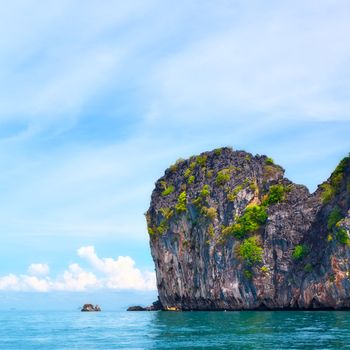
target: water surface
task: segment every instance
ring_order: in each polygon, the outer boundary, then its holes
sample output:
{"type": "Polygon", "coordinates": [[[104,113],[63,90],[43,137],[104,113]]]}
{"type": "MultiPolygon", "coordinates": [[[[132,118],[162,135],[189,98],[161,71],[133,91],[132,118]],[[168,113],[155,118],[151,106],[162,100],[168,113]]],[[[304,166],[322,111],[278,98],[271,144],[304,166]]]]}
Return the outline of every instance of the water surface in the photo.
{"type": "Polygon", "coordinates": [[[15,310],[0,312],[0,349],[162,349],[341,349],[350,348],[350,312],[337,312],[321,311],[317,312],[202,312],[129,312],[123,311],[92,313],[53,311],[44,311],[36,312],[15,310]]]}

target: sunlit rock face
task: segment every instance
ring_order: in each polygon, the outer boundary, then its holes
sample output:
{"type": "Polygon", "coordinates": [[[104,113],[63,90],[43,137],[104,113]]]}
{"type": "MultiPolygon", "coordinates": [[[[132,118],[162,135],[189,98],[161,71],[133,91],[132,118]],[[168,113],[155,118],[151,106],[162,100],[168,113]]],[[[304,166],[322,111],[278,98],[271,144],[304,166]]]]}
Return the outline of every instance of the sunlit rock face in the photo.
{"type": "Polygon", "coordinates": [[[349,237],[350,223],[350,157],[344,158],[327,181],[320,185],[315,193],[311,194],[305,186],[295,184],[284,177],[284,168],[274,164],[270,158],[228,148],[222,148],[194,156],[187,160],[181,160],[166,170],[164,175],[156,183],[152,195],[150,207],[146,215],[152,256],[154,260],[160,301],[165,309],[199,310],[284,309],[350,308],[350,241],[349,237]]]}

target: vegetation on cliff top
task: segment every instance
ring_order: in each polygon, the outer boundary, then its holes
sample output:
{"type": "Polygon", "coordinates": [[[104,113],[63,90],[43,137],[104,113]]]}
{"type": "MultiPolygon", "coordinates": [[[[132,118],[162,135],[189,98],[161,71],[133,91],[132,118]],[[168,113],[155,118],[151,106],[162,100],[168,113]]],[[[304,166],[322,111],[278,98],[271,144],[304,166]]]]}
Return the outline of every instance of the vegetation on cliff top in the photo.
{"type": "Polygon", "coordinates": [[[328,217],[328,219],[327,226],[329,230],[332,230],[336,225],[343,217],[341,214],[341,209],[338,207],[340,206],[335,206],[330,213],[328,217]]]}
{"type": "Polygon", "coordinates": [[[237,252],[238,257],[242,259],[247,265],[252,266],[258,263],[262,262],[263,247],[262,249],[261,244],[259,237],[255,236],[253,236],[243,240],[243,242],[238,245],[237,252]]]}
{"type": "MultiPolygon", "coordinates": [[[[248,162],[250,167],[255,166],[256,158],[242,152],[237,152],[241,158],[238,163],[224,160],[226,155],[231,156],[232,149],[220,148],[210,152],[201,154],[197,156],[193,156],[188,160],[179,159],[169,170],[168,175],[159,182],[162,197],[169,197],[173,204],[158,209],[162,219],[158,219],[158,225],[148,223],[150,236],[157,233],[165,233],[169,227],[169,222],[173,217],[188,213],[188,205],[193,205],[197,210],[198,215],[211,221],[216,225],[220,225],[210,230],[211,233],[216,232],[221,235],[220,242],[230,235],[241,240],[257,232],[266,223],[268,216],[268,208],[272,205],[286,201],[288,193],[293,189],[292,185],[287,185],[278,179],[283,169],[274,163],[271,158],[256,156],[264,162],[260,164],[263,170],[263,186],[270,182],[269,186],[262,188],[260,183],[258,184],[256,175],[244,178],[243,168],[248,162]],[[247,193],[254,193],[254,201],[247,205],[241,215],[233,216],[233,222],[227,226],[221,225],[217,205],[212,196],[213,191],[215,199],[220,188],[226,195],[227,203],[232,202],[234,206],[247,196],[247,193]],[[176,171],[184,178],[179,187],[176,171]],[[168,196],[175,192],[177,196],[176,204],[173,196],[168,196]],[[216,163],[225,165],[224,167],[212,166],[216,163]],[[201,189],[197,189],[198,184],[202,185],[201,189]],[[239,202],[235,201],[240,193],[239,202]],[[217,217],[219,221],[214,222],[217,217]]],[[[338,193],[345,177],[346,170],[350,165],[350,155],[341,161],[332,174],[329,181],[321,185],[321,197],[326,204],[338,193]]],[[[329,216],[327,226],[329,231],[328,240],[335,238],[341,243],[349,244],[348,234],[344,228],[339,226],[339,222],[343,219],[340,208],[334,207],[329,216]]],[[[297,245],[293,254],[293,258],[298,260],[305,251],[302,245],[297,245]]],[[[348,179],[347,188],[350,193],[350,179],[348,179]]]]}
{"type": "Polygon", "coordinates": [[[187,210],[187,204],[186,206],[187,198],[186,191],[182,191],[179,196],[178,199],[176,206],[175,204],[175,208],[179,213],[183,212],[186,212],[187,210]]]}
{"type": "MultiPolygon", "coordinates": [[[[198,156],[192,156],[189,161],[181,159],[170,167],[170,173],[175,174],[181,167],[184,180],[186,179],[181,186],[181,191],[178,195],[176,204],[172,207],[160,208],[159,210],[163,218],[159,225],[150,227],[149,232],[151,235],[155,233],[165,233],[169,226],[168,222],[175,213],[180,214],[187,212],[188,201],[196,207],[200,215],[214,221],[218,214],[215,206],[208,205],[208,200],[211,195],[211,189],[208,183],[204,183],[201,189],[198,193],[197,197],[191,199],[187,198],[186,185],[196,185],[198,171],[202,171],[202,176],[207,177],[209,182],[215,169],[207,168],[208,160],[208,155],[203,153],[198,156]]],[[[248,205],[245,209],[242,215],[234,218],[234,222],[229,227],[222,226],[222,233],[224,236],[231,235],[240,239],[251,233],[255,232],[267,221],[267,207],[272,204],[277,203],[284,200],[286,191],[283,185],[277,184],[270,186],[268,194],[266,194],[262,205],[254,204],[248,205]]],[[[228,167],[217,170],[216,175],[212,184],[219,188],[225,186],[224,190],[227,194],[227,199],[232,202],[236,199],[239,192],[246,188],[255,193],[259,193],[259,189],[257,184],[256,179],[245,178],[243,182],[232,189],[225,185],[231,181],[233,175],[240,169],[231,164],[228,167]]],[[[164,180],[159,182],[162,189],[161,196],[166,197],[177,191],[174,185],[164,180]]],[[[213,150],[214,157],[221,157],[225,148],[213,150]]],[[[274,162],[269,158],[265,158],[265,167],[275,167],[274,162]]],[[[244,154],[244,162],[252,162],[252,156],[248,154],[244,154]]]]}
{"type": "MultiPolygon", "coordinates": [[[[331,201],[334,197],[337,193],[338,194],[341,188],[341,185],[344,179],[346,170],[350,167],[350,155],[341,160],[340,162],[332,174],[328,182],[326,182],[320,185],[321,191],[321,198],[323,202],[323,203],[327,203],[331,201]]],[[[348,187],[349,185],[350,181],[347,185],[348,187]]]]}
{"type": "Polygon", "coordinates": [[[262,225],[266,222],[267,218],[266,206],[255,205],[251,205],[247,206],[242,216],[235,218],[235,222],[231,225],[226,227],[223,227],[222,231],[223,235],[232,235],[238,238],[242,238],[249,233],[255,232],[262,225]]]}
{"type": "Polygon", "coordinates": [[[286,193],[290,191],[290,188],[287,187],[281,184],[276,184],[278,185],[274,185],[270,186],[269,191],[267,195],[267,197],[263,202],[264,205],[266,206],[284,201],[285,199],[286,193]]]}
{"type": "Polygon", "coordinates": [[[163,191],[161,193],[162,196],[167,196],[175,191],[175,187],[173,185],[169,185],[165,182],[167,181],[163,181],[162,180],[161,185],[163,189],[163,191]]]}
{"type": "Polygon", "coordinates": [[[308,246],[304,244],[299,244],[297,245],[296,245],[292,254],[292,258],[295,260],[301,260],[308,255],[309,251],[310,251],[308,246]]]}
{"type": "Polygon", "coordinates": [[[346,230],[340,225],[344,217],[341,212],[341,211],[340,207],[336,205],[329,214],[327,223],[327,227],[330,231],[328,238],[329,241],[333,240],[334,236],[338,242],[346,245],[350,245],[350,240],[346,230]]]}
{"type": "Polygon", "coordinates": [[[222,186],[228,182],[230,180],[231,176],[231,170],[228,168],[227,168],[220,170],[217,174],[216,179],[216,183],[218,186],[222,186]]]}

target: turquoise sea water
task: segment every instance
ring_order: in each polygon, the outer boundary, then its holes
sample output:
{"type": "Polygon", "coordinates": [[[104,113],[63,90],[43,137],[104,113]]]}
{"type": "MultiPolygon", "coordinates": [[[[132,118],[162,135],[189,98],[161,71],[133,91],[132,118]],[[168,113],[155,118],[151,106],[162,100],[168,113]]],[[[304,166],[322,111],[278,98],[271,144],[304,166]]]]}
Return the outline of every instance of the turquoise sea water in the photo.
{"type": "Polygon", "coordinates": [[[43,349],[47,350],[52,349],[335,349],[350,348],[350,312],[191,312],[112,312],[90,313],[54,311],[42,311],[38,312],[22,311],[2,311],[0,315],[0,349],[43,349]]]}

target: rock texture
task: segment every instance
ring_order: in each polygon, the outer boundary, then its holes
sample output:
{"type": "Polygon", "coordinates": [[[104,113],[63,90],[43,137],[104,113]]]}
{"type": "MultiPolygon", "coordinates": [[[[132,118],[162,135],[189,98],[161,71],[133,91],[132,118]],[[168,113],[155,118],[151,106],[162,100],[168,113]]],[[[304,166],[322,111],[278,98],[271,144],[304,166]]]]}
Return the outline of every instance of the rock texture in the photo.
{"type": "Polygon", "coordinates": [[[241,151],[234,151],[229,148],[222,148],[185,160],[181,160],[165,171],[165,175],[157,181],[152,195],[150,207],[146,214],[152,255],[155,264],[159,297],[164,309],[197,310],[287,309],[341,309],[350,307],[350,212],[350,157],[344,158],[327,181],[320,185],[315,193],[311,194],[305,186],[295,184],[284,177],[284,169],[265,156],[254,155],[241,151]]]}

